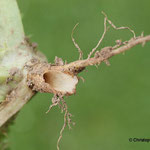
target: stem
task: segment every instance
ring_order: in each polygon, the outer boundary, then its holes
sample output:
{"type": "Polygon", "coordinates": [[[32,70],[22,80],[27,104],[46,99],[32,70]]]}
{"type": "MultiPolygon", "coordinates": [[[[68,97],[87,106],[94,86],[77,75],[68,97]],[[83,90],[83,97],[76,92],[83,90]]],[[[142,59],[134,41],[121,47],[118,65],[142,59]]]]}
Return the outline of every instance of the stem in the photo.
{"type": "Polygon", "coordinates": [[[25,65],[33,59],[37,59],[40,61],[46,61],[45,57],[35,50],[29,42],[25,40],[24,32],[21,19],[20,13],[17,4],[16,0],[0,0],[0,66],[1,70],[0,77],[0,102],[1,100],[0,107],[0,127],[4,126],[4,124],[22,108],[31,98],[33,96],[35,92],[34,92],[28,87],[26,82],[27,74],[27,70],[25,69],[25,65]]]}
{"type": "Polygon", "coordinates": [[[24,35],[23,24],[22,26],[21,18],[17,4],[16,0],[0,0],[0,43],[2,47],[4,43],[7,43],[7,47],[13,47],[18,45],[23,41],[24,35]]]}

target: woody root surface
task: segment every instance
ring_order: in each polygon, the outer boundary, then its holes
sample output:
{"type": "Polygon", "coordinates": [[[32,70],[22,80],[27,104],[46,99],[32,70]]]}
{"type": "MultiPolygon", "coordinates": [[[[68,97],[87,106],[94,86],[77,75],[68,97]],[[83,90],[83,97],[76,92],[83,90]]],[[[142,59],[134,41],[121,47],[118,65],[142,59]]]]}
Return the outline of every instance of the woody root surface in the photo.
{"type": "Polygon", "coordinates": [[[88,66],[100,65],[102,63],[100,62],[105,62],[108,66],[109,64],[109,58],[110,58],[115,55],[119,54],[126,51],[135,46],[138,44],[142,44],[142,47],[148,41],[150,41],[150,35],[146,36],[143,35],[143,32],[140,36],[136,36],[135,32],[128,27],[116,27],[108,18],[104,12],[102,12],[104,16],[104,31],[100,39],[97,44],[91,51],[85,60],[84,58],[83,60],[83,53],[79,46],[76,42],[73,36],[75,28],[76,28],[78,24],[77,23],[73,29],[71,36],[73,42],[79,53],[79,60],[72,62],[68,64],[64,62],[61,58],[56,57],[55,60],[55,64],[40,63],[36,60],[32,60],[27,66],[29,74],[28,72],[27,82],[29,87],[34,91],[38,91],[43,92],[52,93],[55,95],[52,99],[52,103],[49,108],[50,109],[46,112],[48,113],[52,107],[57,106],[61,109],[62,112],[64,112],[64,124],[60,132],[60,135],[57,142],[57,149],[59,150],[59,143],[62,137],[62,134],[66,126],[68,125],[71,130],[71,123],[72,125],[71,116],[72,115],[68,112],[68,108],[66,103],[64,99],[64,96],[69,96],[75,94],[76,90],[76,86],[79,80],[84,78],[78,77],[78,74],[82,71],[88,66]],[[100,50],[97,50],[99,46],[104,38],[107,31],[108,30],[107,23],[116,30],[128,30],[133,35],[132,38],[127,41],[116,40],[116,44],[113,46],[105,47],[100,50]]]}

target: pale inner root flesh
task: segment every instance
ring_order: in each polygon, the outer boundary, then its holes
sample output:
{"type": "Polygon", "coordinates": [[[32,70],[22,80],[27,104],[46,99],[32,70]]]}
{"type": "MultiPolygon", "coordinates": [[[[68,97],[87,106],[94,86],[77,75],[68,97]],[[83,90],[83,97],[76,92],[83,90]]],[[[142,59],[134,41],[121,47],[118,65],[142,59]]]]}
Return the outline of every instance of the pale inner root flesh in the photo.
{"type": "Polygon", "coordinates": [[[53,89],[58,92],[61,92],[63,94],[73,94],[75,93],[76,85],[78,82],[78,78],[76,76],[72,76],[68,74],[58,71],[48,71],[50,72],[46,72],[43,76],[43,77],[45,81],[45,82],[49,84],[51,89],[53,89]]]}

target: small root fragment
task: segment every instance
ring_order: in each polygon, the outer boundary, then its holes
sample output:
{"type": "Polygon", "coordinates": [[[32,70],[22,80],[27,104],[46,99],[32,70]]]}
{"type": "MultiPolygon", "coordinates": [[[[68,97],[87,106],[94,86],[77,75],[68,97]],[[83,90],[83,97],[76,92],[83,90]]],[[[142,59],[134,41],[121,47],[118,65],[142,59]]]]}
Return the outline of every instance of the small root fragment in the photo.
{"type": "Polygon", "coordinates": [[[78,77],[79,81],[81,79],[84,84],[85,80],[82,76],[78,77]]]}
{"type": "Polygon", "coordinates": [[[63,62],[62,58],[60,58],[56,56],[55,55],[55,60],[54,61],[56,66],[63,66],[64,64],[64,60],[63,62]]]}
{"type": "MultiPolygon", "coordinates": [[[[144,37],[144,32],[142,32],[141,35],[141,37],[144,37]]],[[[144,47],[146,42],[143,42],[142,45],[142,47],[144,47]]]]}
{"type": "Polygon", "coordinates": [[[83,53],[79,46],[76,42],[73,36],[74,32],[76,28],[79,24],[78,22],[74,27],[72,31],[71,38],[75,46],[78,50],[79,54],[79,60],[83,59],[83,53]]]}
{"type": "Polygon", "coordinates": [[[115,40],[116,44],[117,45],[113,46],[113,50],[114,49],[118,48],[125,43],[122,42],[122,40],[116,40],[116,42],[115,40]]]}
{"type": "Polygon", "coordinates": [[[60,104],[60,98],[56,95],[54,95],[52,99],[52,103],[49,107],[48,111],[45,113],[48,113],[52,108],[52,107],[56,106],[60,104]]]}

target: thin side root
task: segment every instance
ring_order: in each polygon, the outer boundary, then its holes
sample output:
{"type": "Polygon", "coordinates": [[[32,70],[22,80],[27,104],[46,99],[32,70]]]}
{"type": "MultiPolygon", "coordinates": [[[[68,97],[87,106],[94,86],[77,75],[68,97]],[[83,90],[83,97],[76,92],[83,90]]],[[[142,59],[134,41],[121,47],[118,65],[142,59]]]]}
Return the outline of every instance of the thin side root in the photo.
{"type": "Polygon", "coordinates": [[[102,11],[102,13],[105,17],[106,18],[108,23],[116,30],[128,29],[133,35],[134,38],[136,38],[136,34],[135,34],[134,30],[133,30],[128,27],[117,27],[113,24],[111,20],[109,20],[106,14],[102,11]]]}
{"type": "Polygon", "coordinates": [[[73,115],[68,112],[68,107],[64,99],[63,100],[63,95],[54,95],[54,97],[52,99],[52,103],[49,108],[47,112],[45,113],[48,113],[51,109],[53,107],[58,105],[61,110],[61,112],[65,112],[64,115],[64,123],[60,131],[60,133],[59,137],[57,141],[57,150],[60,150],[59,145],[60,142],[63,136],[63,133],[67,125],[68,125],[69,129],[71,129],[71,124],[74,124],[71,119],[72,116],[73,115]]]}
{"type": "Polygon", "coordinates": [[[102,11],[102,14],[105,16],[104,21],[104,31],[102,36],[96,46],[97,47],[94,47],[90,53],[89,52],[88,59],[89,59],[99,46],[104,38],[105,35],[107,31],[107,23],[106,25],[107,22],[116,30],[128,29],[133,35],[134,39],[136,39],[136,35],[134,31],[128,27],[116,27],[108,18],[106,14],[102,11]]]}
{"type": "Polygon", "coordinates": [[[96,46],[97,47],[94,47],[90,53],[89,52],[88,59],[89,59],[99,46],[104,38],[105,35],[107,31],[107,27],[106,24],[107,18],[105,16],[104,21],[104,31],[101,38],[100,39],[96,46]]]}
{"type": "Polygon", "coordinates": [[[61,140],[63,135],[63,131],[64,131],[67,125],[67,116],[68,112],[67,107],[63,108],[65,109],[64,119],[64,123],[61,129],[59,137],[57,141],[57,150],[60,150],[59,145],[59,144],[61,140]]]}
{"type": "Polygon", "coordinates": [[[62,108],[65,112],[64,117],[64,123],[60,132],[60,133],[57,143],[57,150],[60,150],[59,145],[60,142],[62,138],[63,134],[64,131],[67,125],[68,125],[69,129],[71,129],[71,124],[74,124],[71,119],[72,116],[73,115],[68,112],[68,107],[64,99],[63,98],[62,96],[61,100],[62,104],[62,108]]]}
{"type": "Polygon", "coordinates": [[[74,32],[76,28],[79,24],[78,22],[74,27],[72,31],[71,38],[75,46],[78,50],[79,54],[79,60],[83,59],[83,53],[79,46],[76,42],[73,36],[74,32]]]}
{"type": "Polygon", "coordinates": [[[49,107],[49,108],[46,113],[50,113],[49,112],[52,108],[52,107],[56,106],[60,104],[60,98],[56,95],[54,95],[52,99],[52,103],[49,107]]]}

